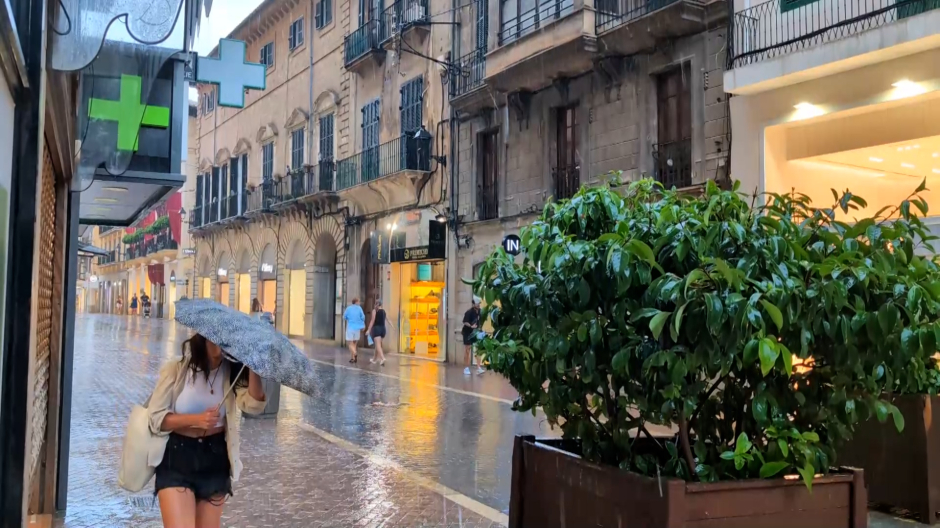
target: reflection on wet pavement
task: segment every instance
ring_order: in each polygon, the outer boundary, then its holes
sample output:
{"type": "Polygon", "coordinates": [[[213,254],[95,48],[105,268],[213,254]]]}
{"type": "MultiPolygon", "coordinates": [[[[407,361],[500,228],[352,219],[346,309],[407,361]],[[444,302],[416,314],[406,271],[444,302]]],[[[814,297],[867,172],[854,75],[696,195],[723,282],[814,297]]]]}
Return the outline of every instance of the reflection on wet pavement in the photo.
{"type": "MultiPolygon", "coordinates": [[[[392,358],[384,368],[366,364],[361,368],[345,368],[343,354],[338,349],[307,344],[304,349],[315,361],[320,390],[314,398],[283,388],[278,419],[246,419],[242,427],[242,460],[246,468],[225,511],[225,526],[492,526],[508,511],[512,442],[514,434],[552,435],[542,417],[511,412],[509,403],[515,394],[495,373],[464,379],[460,368],[407,358],[392,358]],[[468,509],[460,504],[480,504],[468,509]]],[[[159,526],[159,512],[152,501],[152,490],[132,495],[117,488],[116,479],[124,427],[132,405],[143,401],[152,389],[162,362],[178,356],[180,344],[189,332],[173,322],[88,314],[77,319],[70,459],[68,510],[57,526],[159,526]]]]}

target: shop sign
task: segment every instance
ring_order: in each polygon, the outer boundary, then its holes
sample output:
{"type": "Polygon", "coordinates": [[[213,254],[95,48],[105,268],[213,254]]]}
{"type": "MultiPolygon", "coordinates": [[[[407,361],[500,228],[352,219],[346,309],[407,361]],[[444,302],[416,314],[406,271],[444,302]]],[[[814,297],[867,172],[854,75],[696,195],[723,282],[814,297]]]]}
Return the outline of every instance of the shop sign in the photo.
{"type": "Polygon", "coordinates": [[[428,260],[445,258],[445,247],[439,243],[431,245],[408,248],[400,248],[391,250],[391,262],[407,262],[428,260]]]}
{"type": "Polygon", "coordinates": [[[217,275],[221,277],[227,277],[228,274],[227,269],[221,268],[220,267],[217,271],[217,275]]]}
{"type": "Polygon", "coordinates": [[[196,251],[194,248],[184,248],[183,250],[183,254],[186,255],[195,255],[196,251]]]}
{"type": "Polygon", "coordinates": [[[330,273],[330,268],[327,266],[313,266],[312,271],[315,273],[330,273]]]}
{"type": "Polygon", "coordinates": [[[503,249],[509,254],[514,256],[520,253],[521,242],[520,237],[514,234],[509,234],[511,235],[507,235],[503,238],[502,245],[503,249]]]}
{"type": "Polygon", "coordinates": [[[200,83],[211,83],[218,86],[218,102],[219,106],[238,108],[244,108],[244,93],[250,88],[264,90],[266,86],[266,66],[261,64],[248,62],[246,58],[246,44],[242,41],[231,39],[221,39],[218,48],[218,58],[198,56],[196,63],[196,81],[200,83]]]}
{"type": "Polygon", "coordinates": [[[97,281],[99,280],[97,276],[97,275],[92,275],[89,277],[89,281],[93,283],[99,282],[97,281]]]}
{"type": "Polygon", "coordinates": [[[371,259],[374,264],[388,264],[390,260],[390,235],[384,231],[380,230],[374,230],[370,235],[371,259]]]}
{"type": "Polygon", "coordinates": [[[274,269],[274,265],[269,263],[262,263],[260,267],[260,280],[272,280],[276,279],[274,269]]]}

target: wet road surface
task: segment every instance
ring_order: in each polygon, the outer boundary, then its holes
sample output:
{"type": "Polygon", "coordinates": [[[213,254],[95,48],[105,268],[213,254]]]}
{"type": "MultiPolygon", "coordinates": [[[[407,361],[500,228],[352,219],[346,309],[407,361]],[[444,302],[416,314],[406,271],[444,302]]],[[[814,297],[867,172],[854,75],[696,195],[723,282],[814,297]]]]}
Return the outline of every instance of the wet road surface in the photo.
{"type": "MultiPolygon", "coordinates": [[[[357,366],[348,365],[344,352],[334,347],[300,343],[316,364],[320,390],[314,398],[283,388],[278,419],[246,419],[242,427],[241,454],[245,469],[226,508],[225,525],[243,527],[280,526],[499,526],[508,510],[512,441],[515,434],[553,435],[542,417],[510,411],[514,390],[493,372],[466,378],[460,368],[404,357],[391,357],[384,367],[369,365],[363,354],[357,366]]],[[[163,362],[179,357],[180,345],[190,332],[173,322],[107,315],[82,315],[77,319],[71,431],[68,508],[57,526],[160,526],[158,506],[153,502],[152,489],[133,495],[117,488],[116,477],[126,419],[133,405],[147,399],[163,362]]]]}

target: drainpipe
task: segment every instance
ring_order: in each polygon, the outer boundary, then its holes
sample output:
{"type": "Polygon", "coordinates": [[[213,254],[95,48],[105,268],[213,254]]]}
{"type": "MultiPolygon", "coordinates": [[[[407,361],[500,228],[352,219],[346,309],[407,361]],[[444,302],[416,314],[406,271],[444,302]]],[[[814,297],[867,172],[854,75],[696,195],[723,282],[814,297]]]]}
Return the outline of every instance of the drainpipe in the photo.
{"type": "Polygon", "coordinates": [[[309,60],[309,87],[308,92],[309,98],[307,136],[308,146],[307,153],[309,165],[313,165],[313,148],[314,144],[313,139],[314,100],[313,87],[314,65],[314,54],[313,50],[315,30],[315,4],[316,0],[310,0],[310,30],[308,42],[309,60]]]}

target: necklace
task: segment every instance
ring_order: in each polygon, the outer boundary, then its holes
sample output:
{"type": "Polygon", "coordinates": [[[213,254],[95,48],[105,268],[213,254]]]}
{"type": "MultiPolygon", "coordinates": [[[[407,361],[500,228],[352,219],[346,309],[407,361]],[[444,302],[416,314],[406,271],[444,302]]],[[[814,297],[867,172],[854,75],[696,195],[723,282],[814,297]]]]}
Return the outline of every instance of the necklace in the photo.
{"type": "Polygon", "coordinates": [[[216,368],[216,372],[211,381],[209,381],[210,393],[210,394],[214,395],[214,388],[213,386],[215,381],[218,376],[221,369],[221,365],[218,365],[220,366],[216,368]]]}

